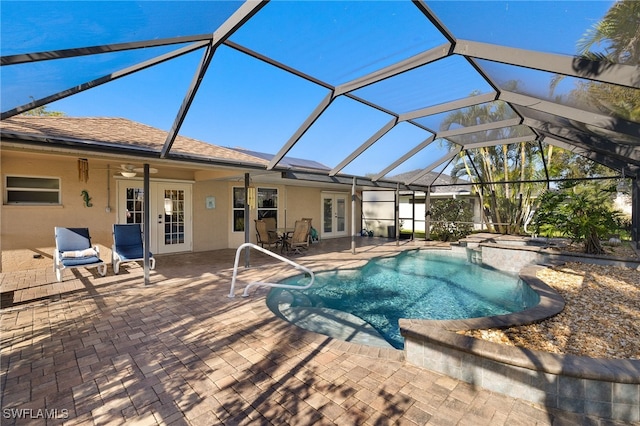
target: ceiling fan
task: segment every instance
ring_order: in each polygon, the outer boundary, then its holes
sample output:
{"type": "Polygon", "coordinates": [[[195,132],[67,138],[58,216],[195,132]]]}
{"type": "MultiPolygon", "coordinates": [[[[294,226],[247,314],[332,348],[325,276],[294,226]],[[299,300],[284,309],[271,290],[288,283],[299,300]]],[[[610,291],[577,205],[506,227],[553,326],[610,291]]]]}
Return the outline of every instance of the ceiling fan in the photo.
{"type": "MultiPolygon", "coordinates": [[[[137,167],[131,164],[121,164],[119,168],[120,174],[124,177],[130,178],[134,177],[139,173],[143,173],[145,168],[137,167]]],[[[159,171],[155,168],[149,168],[149,173],[153,174],[159,171]]]]}

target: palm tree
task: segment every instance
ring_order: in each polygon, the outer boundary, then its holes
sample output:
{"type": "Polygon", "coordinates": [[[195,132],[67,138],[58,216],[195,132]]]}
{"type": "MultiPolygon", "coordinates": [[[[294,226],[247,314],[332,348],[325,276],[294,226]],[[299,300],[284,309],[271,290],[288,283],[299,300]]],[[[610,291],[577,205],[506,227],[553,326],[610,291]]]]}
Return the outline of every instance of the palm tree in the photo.
{"type": "MultiPolygon", "coordinates": [[[[482,147],[463,151],[454,161],[451,174],[456,178],[467,174],[475,183],[474,188],[483,207],[483,220],[490,231],[504,233],[520,233],[531,206],[534,193],[532,184],[523,182],[518,184],[496,183],[500,181],[529,180],[535,177],[537,163],[534,159],[539,156],[538,145],[534,143],[532,135],[532,141],[516,144],[482,147]],[[488,192],[488,198],[484,197],[488,192]]],[[[514,114],[508,106],[500,102],[472,106],[452,113],[446,117],[439,130],[445,130],[455,127],[466,127],[484,123],[512,118],[514,114]]],[[[524,134],[520,128],[509,127],[466,135],[461,143],[465,144],[490,140],[498,140],[520,136],[524,134]]]]}
{"type": "Polygon", "coordinates": [[[577,43],[578,54],[592,59],[624,64],[637,65],[640,61],[640,3],[636,0],[623,0],[615,3],[601,21],[592,26],[577,43]],[[597,53],[592,50],[596,45],[604,45],[604,53],[597,53]]]}
{"type": "MultiPolygon", "coordinates": [[[[595,61],[599,61],[605,64],[626,64],[636,66],[640,63],[640,1],[634,0],[622,0],[616,2],[601,20],[588,29],[576,45],[577,55],[595,61]]],[[[640,93],[637,89],[592,81],[579,82],[569,97],[572,102],[585,102],[591,105],[596,105],[601,112],[627,120],[636,122],[640,121],[640,93]]],[[[557,86],[565,77],[561,75],[557,75],[552,79],[550,89],[552,94],[557,86]]]]}

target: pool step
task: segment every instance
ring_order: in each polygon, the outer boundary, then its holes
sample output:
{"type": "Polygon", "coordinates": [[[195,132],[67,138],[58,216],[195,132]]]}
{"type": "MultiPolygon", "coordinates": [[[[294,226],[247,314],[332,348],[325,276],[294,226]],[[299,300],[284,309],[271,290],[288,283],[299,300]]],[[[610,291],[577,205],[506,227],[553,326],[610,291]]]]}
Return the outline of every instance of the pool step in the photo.
{"type": "Polygon", "coordinates": [[[481,265],[482,263],[482,249],[480,248],[471,248],[467,247],[467,260],[471,263],[481,265]]]}
{"type": "Polygon", "coordinates": [[[328,308],[318,307],[292,307],[285,303],[279,305],[280,313],[290,322],[301,328],[342,340],[359,344],[393,349],[393,346],[386,341],[374,328],[365,321],[358,317],[348,313],[328,308]]]}

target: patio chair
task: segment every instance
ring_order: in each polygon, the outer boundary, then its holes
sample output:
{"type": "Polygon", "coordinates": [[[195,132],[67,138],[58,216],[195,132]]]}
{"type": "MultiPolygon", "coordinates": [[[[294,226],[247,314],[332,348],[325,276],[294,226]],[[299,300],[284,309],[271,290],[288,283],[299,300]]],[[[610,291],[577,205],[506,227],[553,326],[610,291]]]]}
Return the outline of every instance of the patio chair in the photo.
{"type": "Polygon", "coordinates": [[[292,236],[286,240],[287,247],[287,251],[293,251],[292,255],[293,254],[303,254],[301,249],[305,249],[309,247],[309,237],[310,223],[304,220],[300,220],[295,222],[294,230],[292,236]]]}
{"type": "MultiPolygon", "coordinates": [[[[113,224],[113,237],[114,241],[112,247],[112,264],[115,274],[119,274],[120,264],[130,262],[136,262],[144,260],[144,250],[141,225],[137,223],[135,224],[113,224]]],[[[150,263],[150,269],[155,269],[155,259],[150,251],[149,253],[150,263]]]]}
{"type": "Polygon", "coordinates": [[[282,241],[275,229],[271,230],[267,228],[267,223],[263,220],[255,220],[257,240],[258,244],[264,248],[266,244],[267,248],[269,248],[273,246],[278,247],[282,241]]]}
{"type": "Polygon", "coordinates": [[[272,217],[268,217],[261,219],[266,223],[266,227],[268,231],[276,231],[277,225],[276,219],[272,217]]]}
{"type": "Polygon", "coordinates": [[[106,276],[107,264],[100,259],[99,249],[98,246],[92,246],[88,228],[75,228],[55,227],[54,231],[56,247],[54,254],[54,271],[59,282],[63,282],[63,273],[64,269],[73,268],[78,268],[97,267],[101,276],[106,276]]]}
{"type": "Polygon", "coordinates": [[[301,220],[309,222],[309,241],[310,245],[314,241],[319,241],[319,235],[312,225],[312,218],[302,218],[301,220]]]}

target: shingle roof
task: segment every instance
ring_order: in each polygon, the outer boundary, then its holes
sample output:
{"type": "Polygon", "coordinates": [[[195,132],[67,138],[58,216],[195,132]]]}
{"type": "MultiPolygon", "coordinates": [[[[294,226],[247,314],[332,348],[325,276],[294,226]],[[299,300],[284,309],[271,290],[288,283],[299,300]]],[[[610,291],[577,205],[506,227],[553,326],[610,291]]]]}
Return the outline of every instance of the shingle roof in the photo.
{"type": "MultiPolygon", "coordinates": [[[[120,145],[124,147],[140,147],[160,152],[167,137],[167,132],[144,124],[123,118],[48,116],[17,116],[0,121],[0,134],[15,133],[26,135],[90,142],[104,143],[120,145]]],[[[172,153],[177,154],[181,153],[185,154],[210,157],[225,160],[266,165],[269,162],[259,157],[249,155],[240,151],[214,145],[194,139],[178,135],[172,147],[172,153]]]]}

